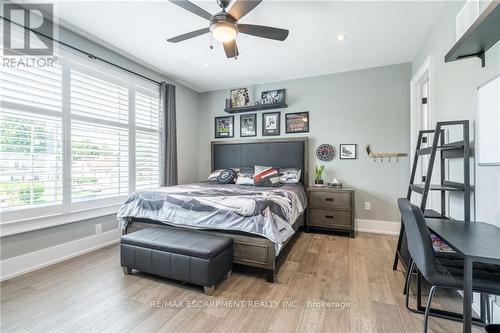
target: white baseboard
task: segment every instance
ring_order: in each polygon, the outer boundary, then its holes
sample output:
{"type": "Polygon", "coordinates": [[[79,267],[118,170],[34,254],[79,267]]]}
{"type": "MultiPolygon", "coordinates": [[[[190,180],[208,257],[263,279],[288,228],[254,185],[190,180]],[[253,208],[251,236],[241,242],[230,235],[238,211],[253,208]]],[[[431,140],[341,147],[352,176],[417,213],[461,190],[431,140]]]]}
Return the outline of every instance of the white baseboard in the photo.
{"type": "Polygon", "coordinates": [[[0,261],[0,281],[2,281],[60,262],[101,248],[115,243],[119,242],[121,234],[121,230],[115,229],[110,231],[58,245],[19,256],[0,261]]]}
{"type": "Polygon", "coordinates": [[[382,234],[395,235],[399,235],[400,227],[400,222],[394,222],[374,220],[360,219],[356,219],[355,230],[359,232],[375,233],[382,234]]]}

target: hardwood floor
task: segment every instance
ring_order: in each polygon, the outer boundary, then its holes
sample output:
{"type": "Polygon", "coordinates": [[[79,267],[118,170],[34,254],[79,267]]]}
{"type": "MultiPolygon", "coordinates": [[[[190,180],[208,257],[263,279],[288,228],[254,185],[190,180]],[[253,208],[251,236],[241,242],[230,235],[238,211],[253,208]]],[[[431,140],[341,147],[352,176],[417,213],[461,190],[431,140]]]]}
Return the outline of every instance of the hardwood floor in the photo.
{"type": "MultiPolygon", "coordinates": [[[[391,270],[396,237],[361,233],[355,239],[327,234],[302,233],[294,244],[279,271],[275,284],[266,283],[264,274],[237,266],[230,278],[217,286],[214,296],[205,296],[202,288],[136,272],[131,275],[123,275],[119,262],[119,246],[115,245],[1,283],[1,332],[155,332],[396,332],[422,332],[423,316],[406,311],[402,291],[404,282],[402,273],[391,270]]],[[[455,311],[461,310],[461,302],[454,294],[438,291],[435,306],[455,311]]],[[[430,332],[461,332],[461,324],[441,319],[430,318],[430,332]]],[[[475,332],[484,332],[475,326],[475,332]]]]}

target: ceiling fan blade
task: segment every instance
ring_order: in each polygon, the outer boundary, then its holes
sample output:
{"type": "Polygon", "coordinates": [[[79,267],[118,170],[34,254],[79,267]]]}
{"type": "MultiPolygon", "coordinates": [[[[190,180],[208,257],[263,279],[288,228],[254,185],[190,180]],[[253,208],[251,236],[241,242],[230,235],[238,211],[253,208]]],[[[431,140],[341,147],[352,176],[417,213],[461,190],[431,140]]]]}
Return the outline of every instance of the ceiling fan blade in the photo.
{"type": "Polygon", "coordinates": [[[289,31],[285,29],[276,28],[272,27],[256,25],[242,24],[238,24],[238,31],[241,33],[247,34],[259,37],[276,40],[283,41],[288,37],[289,31]]]}
{"type": "Polygon", "coordinates": [[[168,0],[171,2],[176,5],[193,13],[208,20],[212,19],[212,15],[208,12],[194,4],[186,0],[168,0]]]}
{"type": "Polygon", "coordinates": [[[229,12],[229,14],[237,20],[241,19],[243,17],[251,11],[264,0],[236,0],[236,1],[232,6],[229,12]]]}
{"type": "Polygon", "coordinates": [[[187,33],[168,39],[167,40],[167,41],[172,43],[176,43],[195,37],[211,32],[209,28],[204,28],[202,29],[197,30],[187,33]]]}
{"type": "Polygon", "coordinates": [[[234,40],[227,42],[223,43],[224,48],[227,58],[234,58],[238,56],[239,54],[238,49],[236,44],[236,40],[234,40]]]}

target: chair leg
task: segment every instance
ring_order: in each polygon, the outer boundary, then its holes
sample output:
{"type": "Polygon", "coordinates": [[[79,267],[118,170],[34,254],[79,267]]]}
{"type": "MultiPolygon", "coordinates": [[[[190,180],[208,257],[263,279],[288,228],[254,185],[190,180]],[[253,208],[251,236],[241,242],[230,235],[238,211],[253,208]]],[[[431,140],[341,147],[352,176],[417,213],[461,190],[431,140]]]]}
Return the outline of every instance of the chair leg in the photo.
{"type": "Polygon", "coordinates": [[[413,272],[415,266],[415,262],[412,260],[408,270],[408,274],[407,274],[405,286],[405,296],[406,294],[405,303],[407,309],[410,310],[409,305],[409,296],[410,292],[409,292],[411,281],[411,276],[413,272]]]}
{"type": "Polygon", "coordinates": [[[407,286],[409,282],[409,276],[411,276],[412,272],[411,267],[412,269],[413,264],[413,260],[411,257],[409,263],[407,267],[408,267],[405,278],[405,283],[404,287],[403,294],[406,295],[407,286]]]}
{"type": "Polygon", "coordinates": [[[428,327],[428,320],[431,307],[432,298],[433,298],[436,288],[436,286],[432,286],[429,293],[428,300],[425,312],[424,325],[424,333],[427,333],[428,327]]]}

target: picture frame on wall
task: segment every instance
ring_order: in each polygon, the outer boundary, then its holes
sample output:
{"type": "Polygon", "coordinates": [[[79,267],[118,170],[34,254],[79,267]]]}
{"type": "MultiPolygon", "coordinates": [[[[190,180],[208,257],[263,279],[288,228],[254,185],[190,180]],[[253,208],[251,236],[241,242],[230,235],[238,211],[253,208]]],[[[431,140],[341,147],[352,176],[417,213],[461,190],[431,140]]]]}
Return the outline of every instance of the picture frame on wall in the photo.
{"type": "Polygon", "coordinates": [[[309,132],[309,112],[298,112],[294,113],[285,113],[286,129],[286,133],[290,134],[291,133],[304,133],[309,132]]]}
{"type": "Polygon", "coordinates": [[[224,116],[220,117],[215,117],[214,122],[214,134],[215,138],[233,138],[234,136],[234,116],[224,116]]]}
{"type": "Polygon", "coordinates": [[[230,92],[230,104],[231,108],[235,108],[248,106],[250,104],[250,100],[248,90],[247,88],[239,88],[237,89],[232,89],[230,92]]]}
{"type": "Polygon", "coordinates": [[[240,115],[240,137],[253,137],[257,136],[257,113],[252,113],[254,114],[250,114],[240,115]]]}
{"type": "Polygon", "coordinates": [[[285,103],[285,93],[286,93],[285,89],[276,89],[278,90],[273,90],[263,91],[261,94],[261,100],[263,101],[263,105],[264,104],[285,103]]]}
{"type": "Polygon", "coordinates": [[[280,112],[270,112],[268,113],[263,113],[262,116],[262,136],[271,136],[280,135],[280,112]]]}
{"type": "Polygon", "coordinates": [[[340,144],[339,147],[339,155],[340,159],[356,159],[357,157],[357,145],[355,144],[340,144]]]}

